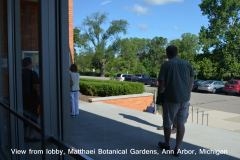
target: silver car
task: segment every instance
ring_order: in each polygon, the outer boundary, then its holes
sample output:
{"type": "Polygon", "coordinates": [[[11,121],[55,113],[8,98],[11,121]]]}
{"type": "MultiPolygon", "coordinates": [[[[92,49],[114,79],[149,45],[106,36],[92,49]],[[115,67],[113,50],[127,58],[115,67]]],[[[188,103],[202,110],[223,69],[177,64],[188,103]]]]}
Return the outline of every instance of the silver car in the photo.
{"type": "Polygon", "coordinates": [[[131,74],[118,74],[115,76],[115,80],[118,81],[124,81],[125,79],[125,77],[131,77],[135,75],[131,74]]]}
{"type": "Polygon", "coordinates": [[[220,81],[210,80],[208,80],[198,85],[198,91],[203,91],[212,92],[214,94],[218,92],[223,92],[224,84],[224,82],[220,81]]]}

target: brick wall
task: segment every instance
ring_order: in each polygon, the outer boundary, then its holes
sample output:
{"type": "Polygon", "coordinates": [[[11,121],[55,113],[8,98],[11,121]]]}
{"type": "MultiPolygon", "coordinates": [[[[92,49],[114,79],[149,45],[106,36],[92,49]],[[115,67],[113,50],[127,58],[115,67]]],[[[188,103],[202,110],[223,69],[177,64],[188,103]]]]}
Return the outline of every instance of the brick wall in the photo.
{"type": "Polygon", "coordinates": [[[153,102],[153,96],[147,96],[143,97],[137,97],[129,98],[119,99],[109,100],[99,101],[95,101],[92,103],[99,102],[100,102],[114,105],[126,108],[142,111],[146,109],[148,105],[149,107],[150,105],[150,103],[153,102]]]}
{"type": "Polygon", "coordinates": [[[24,51],[37,51],[39,50],[38,45],[38,2],[22,1],[21,2],[21,50],[24,51]]]}
{"type": "Polygon", "coordinates": [[[71,56],[71,64],[75,63],[74,62],[74,42],[73,27],[73,0],[68,0],[69,8],[69,44],[71,56]]]}
{"type": "MultiPolygon", "coordinates": [[[[23,51],[37,51],[39,50],[38,45],[38,2],[25,1],[21,1],[21,47],[23,51]]],[[[69,8],[69,48],[71,55],[71,63],[74,63],[74,45],[73,26],[73,0],[68,0],[69,8]]]]}

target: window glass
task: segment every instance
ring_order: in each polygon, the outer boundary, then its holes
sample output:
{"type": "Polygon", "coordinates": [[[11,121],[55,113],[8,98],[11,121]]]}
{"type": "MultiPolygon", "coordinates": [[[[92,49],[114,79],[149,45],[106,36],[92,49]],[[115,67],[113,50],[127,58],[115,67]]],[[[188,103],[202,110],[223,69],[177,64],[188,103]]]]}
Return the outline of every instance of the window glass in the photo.
{"type": "Polygon", "coordinates": [[[18,138],[23,138],[24,146],[24,150],[26,150],[26,153],[24,155],[26,160],[38,160],[42,159],[43,151],[41,145],[41,135],[30,128],[26,130],[25,125],[26,125],[23,121],[19,120],[18,121],[20,122],[18,122],[20,126],[24,126],[24,134],[26,134],[26,131],[30,136],[33,132],[33,137],[32,139],[28,137],[20,137],[18,138]]]}
{"type": "Polygon", "coordinates": [[[10,123],[10,115],[8,111],[1,106],[0,107],[0,123],[1,129],[0,138],[1,136],[0,142],[1,150],[3,150],[5,157],[6,155],[8,159],[11,159],[11,140],[10,123]]]}
{"type": "Polygon", "coordinates": [[[135,75],[128,75],[128,77],[133,77],[135,75]]]}
{"type": "Polygon", "coordinates": [[[236,81],[227,81],[226,85],[227,84],[238,84],[238,82],[236,81]]]}
{"type": "MultiPolygon", "coordinates": [[[[40,86],[39,69],[40,69],[39,64],[39,49],[38,42],[39,44],[38,27],[38,0],[20,0],[20,10],[21,14],[20,18],[21,28],[21,53],[22,60],[21,58],[22,66],[22,86],[23,116],[24,116],[31,121],[39,125],[40,125],[40,99],[39,90],[40,86]]],[[[24,127],[24,136],[26,142],[33,142],[38,140],[36,136],[37,133],[28,125],[25,122],[24,127]]]]}
{"type": "Polygon", "coordinates": [[[212,84],[214,82],[212,81],[206,81],[201,84],[212,84]]]}
{"type": "Polygon", "coordinates": [[[7,25],[7,0],[0,0],[0,102],[2,102],[8,105],[9,105],[9,79],[8,62],[8,37],[7,32],[8,34],[7,25]]]}
{"type": "Polygon", "coordinates": [[[120,77],[121,75],[122,74],[117,74],[116,77],[120,77]]]}

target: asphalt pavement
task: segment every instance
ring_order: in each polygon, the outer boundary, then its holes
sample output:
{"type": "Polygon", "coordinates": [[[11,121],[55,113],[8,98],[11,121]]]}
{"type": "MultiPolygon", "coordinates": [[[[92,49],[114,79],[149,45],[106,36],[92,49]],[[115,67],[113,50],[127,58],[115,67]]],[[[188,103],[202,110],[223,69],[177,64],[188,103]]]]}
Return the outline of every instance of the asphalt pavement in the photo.
{"type": "MultiPolygon", "coordinates": [[[[190,103],[196,107],[200,107],[202,108],[220,111],[224,112],[240,114],[240,96],[236,94],[225,95],[224,93],[219,93],[215,94],[204,92],[192,92],[191,95],[190,103]]],[[[155,88],[156,89],[158,88],[156,87],[152,87],[149,85],[144,85],[146,93],[147,92],[153,93],[155,88]]],[[[84,76],[80,76],[81,78],[100,79],[105,80],[109,80],[109,77],[100,77],[84,76]]]]}

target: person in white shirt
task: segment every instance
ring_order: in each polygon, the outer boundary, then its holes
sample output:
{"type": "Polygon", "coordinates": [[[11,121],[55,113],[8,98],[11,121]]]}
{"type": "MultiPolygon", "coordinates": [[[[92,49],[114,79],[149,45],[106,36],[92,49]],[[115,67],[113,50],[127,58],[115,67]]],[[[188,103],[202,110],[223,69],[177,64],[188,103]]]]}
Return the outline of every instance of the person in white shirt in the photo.
{"type": "Polygon", "coordinates": [[[72,106],[71,116],[74,117],[78,117],[79,113],[79,107],[78,103],[79,99],[79,93],[80,89],[79,84],[80,76],[78,72],[77,72],[78,70],[76,64],[72,64],[70,67],[70,78],[72,79],[73,85],[71,87],[70,92],[71,108],[72,106]]]}

